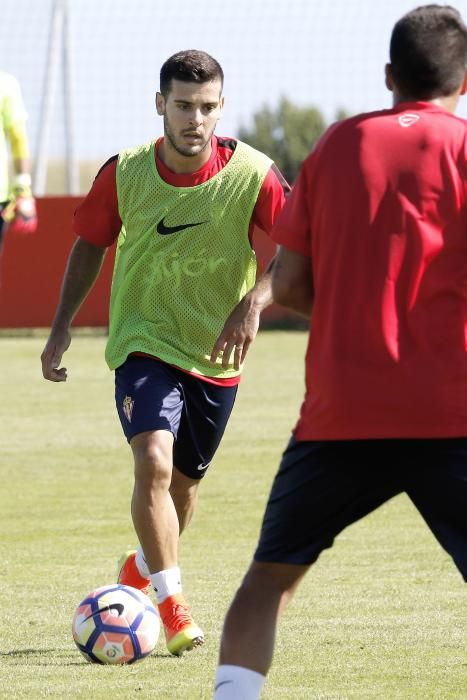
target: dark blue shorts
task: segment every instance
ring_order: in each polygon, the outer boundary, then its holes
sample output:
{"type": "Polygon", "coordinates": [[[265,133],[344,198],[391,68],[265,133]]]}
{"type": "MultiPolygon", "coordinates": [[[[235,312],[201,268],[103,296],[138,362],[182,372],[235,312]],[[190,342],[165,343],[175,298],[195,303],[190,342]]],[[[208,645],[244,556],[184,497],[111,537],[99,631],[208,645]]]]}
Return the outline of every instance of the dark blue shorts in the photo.
{"type": "Polygon", "coordinates": [[[223,387],[207,382],[152,358],[132,356],[115,371],[115,389],[116,404],[123,430],[128,441],[138,434],[146,431],[167,430],[174,434],[174,465],[185,475],[194,479],[202,479],[219,445],[232,410],[237,392],[237,386],[223,387]]]}
{"type": "Polygon", "coordinates": [[[257,561],[308,565],[314,562],[323,550],[332,546],[334,538],[346,527],[368,514],[397,494],[404,492],[408,495],[441,545],[451,556],[467,582],[467,438],[334,441],[296,441],[292,438],[283,455],[266,508],[259,542],[255,555],[257,561]]]}

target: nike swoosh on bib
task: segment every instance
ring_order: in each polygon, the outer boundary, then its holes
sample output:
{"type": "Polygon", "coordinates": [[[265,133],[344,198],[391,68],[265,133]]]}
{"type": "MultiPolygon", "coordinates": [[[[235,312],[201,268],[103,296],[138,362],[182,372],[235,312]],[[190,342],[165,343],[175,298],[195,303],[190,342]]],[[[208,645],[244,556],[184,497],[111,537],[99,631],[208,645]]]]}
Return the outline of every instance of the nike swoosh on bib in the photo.
{"type": "Polygon", "coordinates": [[[163,235],[167,235],[179,232],[185,229],[198,226],[208,222],[204,221],[195,223],[191,223],[175,226],[168,226],[164,224],[164,217],[157,225],[156,229],[159,234],[163,235]]]}

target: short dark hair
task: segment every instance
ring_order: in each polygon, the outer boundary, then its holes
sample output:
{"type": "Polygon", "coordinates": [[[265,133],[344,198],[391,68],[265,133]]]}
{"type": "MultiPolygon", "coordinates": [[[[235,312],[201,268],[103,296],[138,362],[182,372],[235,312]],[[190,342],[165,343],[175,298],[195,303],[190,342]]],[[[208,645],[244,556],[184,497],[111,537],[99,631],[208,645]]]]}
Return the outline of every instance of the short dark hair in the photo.
{"type": "Polygon", "coordinates": [[[192,49],[178,52],[167,59],[162,66],[160,72],[160,91],[166,98],[170,91],[172,79],[187,82],[203,83],[212,81],[216,79],[220,79],[222,89],[224,78],[223,70],[218,61],[207,53],[202,51],[192,49]]]}
{"type": "Polygon", "coordinates": [[[432,99],[453,94],[462,85],[465,75],[467,60],[467,29],[459,12],[454,7],[432,4],[418,7],[402,17],[394,26],[390,42],[391,73],[396,87],[404,97],[419,99],[432,99]]]}

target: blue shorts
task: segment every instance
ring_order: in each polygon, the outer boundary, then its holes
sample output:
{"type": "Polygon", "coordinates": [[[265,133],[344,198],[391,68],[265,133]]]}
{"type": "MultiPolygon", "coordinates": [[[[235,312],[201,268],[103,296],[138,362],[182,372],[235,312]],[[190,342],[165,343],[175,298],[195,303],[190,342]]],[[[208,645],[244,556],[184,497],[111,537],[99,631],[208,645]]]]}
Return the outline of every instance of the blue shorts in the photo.
{"type": "Polygon", "coordinates": [[[334,538],[346,527],[368,514],[397,494],[406,492],[443,548],[450,554],[463,577],[467,582],[467,438],[333,441],[297,441],[292,437],[285,451],[271,490],[264,517],[259,542],[255,555],[256,561],[309,565],[315,561],[323,550],[332,546],[334,538]]]}
{"type": "Polygon", "coordinates": [[[116,404],[123,430],[128,441],[138,434],[146,431],[167,430],[174,434],[174,465],[185,475],[194,479],[202,479],[219,445],[232,410],[237,392],[237,386],[224,387],[207,382],[155,359],[131,355],[115,372],[115,392],[116,404]]]}

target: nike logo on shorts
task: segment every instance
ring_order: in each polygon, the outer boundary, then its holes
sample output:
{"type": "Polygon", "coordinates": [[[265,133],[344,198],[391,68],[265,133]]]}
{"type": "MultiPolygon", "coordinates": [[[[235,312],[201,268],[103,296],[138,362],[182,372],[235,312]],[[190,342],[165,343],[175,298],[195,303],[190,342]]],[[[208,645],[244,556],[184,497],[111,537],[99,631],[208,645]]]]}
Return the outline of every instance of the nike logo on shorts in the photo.
{"type": "Polygon", "coordinates": [[[197,468],[198,471],[204,471],[210,465],[208,464],[210,463],[206,464],[201,463],[197,468]]]}
{"type": "Polygon", "coordinates": [[[190,223],[181,225],[173,226],[167,226],[164,222],[164,217],[157,225],[156,229],[159,234],[164,235],[168,235],[182,231],[182,230],[198,226],[207,223],[206,221],[194,223],[190,223]]]}

